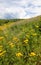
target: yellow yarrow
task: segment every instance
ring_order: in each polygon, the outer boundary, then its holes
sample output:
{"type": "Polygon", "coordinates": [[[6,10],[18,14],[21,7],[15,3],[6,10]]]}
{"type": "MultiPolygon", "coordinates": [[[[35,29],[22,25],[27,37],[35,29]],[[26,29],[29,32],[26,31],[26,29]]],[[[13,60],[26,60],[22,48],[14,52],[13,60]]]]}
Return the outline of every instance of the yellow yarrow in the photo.
{"type": "Polygon", "coordinates": [[[8,44],[12,47],[14,47],[14,43],[12,43],[8,44]]]}
{"type": "Polygon", "coordinates": [[[13,37],[13,40],[17,42],[20,40],[16,37],[13,37]]]}
{"type": "Polygon", "coordinates": [[[1,49],[0,52],[2,51],[1,49]]]}
{"type": "Polygon", "coordinates": [[[23,43],[28,43],[28,39],[27,39],[23,41],[25,42],[23,43]]]}
{"type": "Polygon", "coordinates": [[[31,56],[35,56],[37,55],[33,52],[32,52],[28,55],[31,56]]]}
{"type": "Polygon", "coordinates": [[[4,49],[0,48],[0,52],[4,49]]]}
{"type": "Polygon", "coordinates": [[[0,37],[0,40],[4,39],[4,37],[0,37]]]}
{"type": "Polygon", "coordinates": [[[3,49],[3,46],[1,44],[0,47],[0,53],[3,49]]]}
{"type": "Polygon", "coordinates": [[[36,29],[37,28],[40,26],[36,25],[36,29]]]}
{"type": "Polygon", "coordinates": [[[7,52],[5,51],[1,52],[0,51],[0,56],[2,56],[7,52]]]}
{"type": "Polygon", "coordinates": [[[38,35],[36,34],[38,33],[35,33],[31,35],[35,36],[38,35]]]}
{"type": "Polygon", "coordinates": [[[2,44],[1,46],[0,44],[0,48],[3,48],[2,44]]]}
{"type": "Polygon", "coordinates": [[[19,52],[20,53],[16,53],[16,56],[19,57],[23,56],[23,54],[19,52]]]}

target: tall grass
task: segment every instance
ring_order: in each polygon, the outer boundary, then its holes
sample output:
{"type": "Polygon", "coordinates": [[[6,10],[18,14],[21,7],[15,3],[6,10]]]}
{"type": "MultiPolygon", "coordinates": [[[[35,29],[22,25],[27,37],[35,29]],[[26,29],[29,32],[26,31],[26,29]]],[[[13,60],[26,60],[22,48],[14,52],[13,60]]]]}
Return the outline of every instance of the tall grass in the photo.
{"type": "MultiPolygon", "coordinates": [[[[37,22],[26,22],[27,20],[25,22],[20,24],[21,23],[17,24],[16,24],[10,27],[5,28],[7,29],[1,30],[0,28],[0,65],[20,65],[18,64],[23,65],[41,65],[41,20],[37,22]]],[[[20,21],[19,20],[19,22],[20,22],[20,21]]],[[[16,21],[16,23],[17,23],[17,22],[16,21]]],[[[7,25],[8,25],[8,24],[7,23],[7,25]]],[[[1,27],[2,27],[2,26],[1,25],[1,27]]]]}

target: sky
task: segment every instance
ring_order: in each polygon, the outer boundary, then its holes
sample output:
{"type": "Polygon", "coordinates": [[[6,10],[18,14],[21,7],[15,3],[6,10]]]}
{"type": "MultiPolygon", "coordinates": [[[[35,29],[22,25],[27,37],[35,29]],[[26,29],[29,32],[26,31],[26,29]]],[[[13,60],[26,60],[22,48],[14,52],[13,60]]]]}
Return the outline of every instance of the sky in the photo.
{"type": "Polygon", "coordinates": [[[21,19],[34,17],[40,15],[41,15],[41,0],[0,0],[0,19],[8,19],[17,18],[21,19]]]}

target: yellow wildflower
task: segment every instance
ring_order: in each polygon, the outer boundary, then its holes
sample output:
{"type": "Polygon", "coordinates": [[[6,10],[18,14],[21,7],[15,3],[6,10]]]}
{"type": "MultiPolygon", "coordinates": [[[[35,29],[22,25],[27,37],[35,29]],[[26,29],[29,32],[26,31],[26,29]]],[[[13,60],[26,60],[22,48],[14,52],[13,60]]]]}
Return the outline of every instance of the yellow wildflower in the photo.
{"type": "Polygon", "coordinates": [[[1,46],[0,44],[0,48],[3,48],[2,44],[1,46]]]}
{"type": "Polygon", "coordinates": [[[4,49],[0,48],[0,52],[4,49]]]}
{"type": "Polygon", "coordinates": [[[25,36],[29,38],[29,35],[28,34],[25,36]]]}
{"type": "Polygon", "coordinates": [[[36,29],[37,28],[40,26],[36,25],[36,29]]]}
{"type": "Polygon", "coordinates": [[[0,37],[0,41],[1,40],[5,37],[0,37]]]}
{"type": "Polygon", "coordinates": [[[14,43],[12,43],[8,44],[12,47],[14,47],[14,43]]]}
{"type": "Polygon", "coordinates": [[[17,42],[20,40],[16,37],[14,37],[13,40],[17,42]]]}
{"type": "Polygon", "coordinates": [[[32,52],[28,55],[33,56],[37,55],[33,52],[32,52]]]}
{"type": "Polygon", "coordinates": [[[16,56],[19,57],[23,56],[23,54],[19,52],[20,53],[16,53],[16,56]]]}
{"type": "Polygon", "coordinates": [[[0,47],[0,53],[3,49],[3,46],[1,44],[0,47]]]}
{"type": "Polygon", "coordinates": [[[23,43],[28,43],[28,39],[27,39],[23,41],[25,42],[23,43]]]}
{"type": "Polygon", "coordinates": [[[35,36],[38,34],[35,33],[31,35],[35,36]]]}
{"type": "Polygon", "coordinates": [[[2,28],[0,26],[0,31],[2,31],[2,28]]]}
{"type": "Polygon", "coordinates": [[[1,49],[0,52],[2,51],[1,49]]]}
{"type": "Polygon", "coordinates": [[[4,51],[0,53],[0,57],[1,56],[5,55],[3,54],[7,52],[5,51],[4,51]]]}

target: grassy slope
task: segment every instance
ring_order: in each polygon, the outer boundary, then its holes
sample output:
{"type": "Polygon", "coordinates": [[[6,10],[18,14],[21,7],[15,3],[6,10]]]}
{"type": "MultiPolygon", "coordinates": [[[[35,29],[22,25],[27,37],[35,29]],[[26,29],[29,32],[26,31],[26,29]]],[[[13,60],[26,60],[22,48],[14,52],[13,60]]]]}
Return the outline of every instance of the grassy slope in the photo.
{"type": "Polygon", "coordinates": [[[10,22],[2,24],[1,23],[0,30],[0,65],[20,65],[18,64],[23,65],[41,65],[41,16],[36,17],[31,19],[24,19],[26,20],[22,19],[24,20],[19,20],[15,22],[10,22]],[[22,53],[19,55],[18,57],[18,53],[22,53]],[[3,47],[1,50],[2,45],[3,47]],[[30,53],[34,52],[33,53],[33,54],[30,53]],[[7,52],[4,52],[5,51],[7,52]],[[17,55],[16,56],[16,54],[17,54],[17,55]]]}

